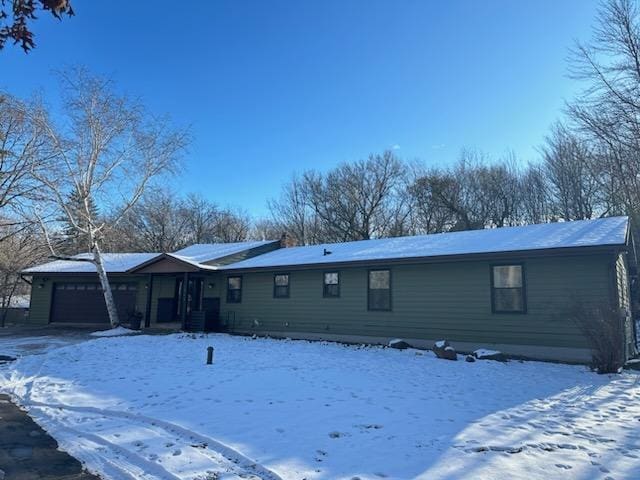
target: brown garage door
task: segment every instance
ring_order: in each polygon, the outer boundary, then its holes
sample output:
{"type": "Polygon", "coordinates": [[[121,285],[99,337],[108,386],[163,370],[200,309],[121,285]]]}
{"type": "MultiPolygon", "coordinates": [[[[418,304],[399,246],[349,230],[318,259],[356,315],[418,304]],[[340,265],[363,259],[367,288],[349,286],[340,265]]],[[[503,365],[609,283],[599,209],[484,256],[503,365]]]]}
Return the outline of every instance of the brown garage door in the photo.
{"type": "MultiPolygon", "coordinates": [[[[51,313],[51,322],[68,323],[109,323],[108,314],[106,308],[102,289],[99,283],[55,283],[54,288],[51,313]]],[[[136,304],[136,283],[116,283],[111,285],[120,320],[126,322],[130,313],[134,311],[136,304]]]]}

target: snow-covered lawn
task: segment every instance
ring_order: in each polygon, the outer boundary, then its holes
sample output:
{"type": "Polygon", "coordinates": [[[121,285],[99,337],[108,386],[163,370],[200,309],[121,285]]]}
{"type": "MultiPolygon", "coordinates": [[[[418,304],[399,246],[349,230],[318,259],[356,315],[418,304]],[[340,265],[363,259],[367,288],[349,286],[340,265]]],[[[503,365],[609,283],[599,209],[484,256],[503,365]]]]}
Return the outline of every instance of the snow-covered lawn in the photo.
{"type": "Polygon", "coordinates": [[[247,478],[307,480],[362,479],[640,479],[640,376],[631,372],[615,376],[597,376],[583,367],[527,362],[453,362],[436,359],[431,352],[343,346],[336,344],[284,341],[215,335],[192,337],[187,335],[99,338],[25,357],[0,369],[0,391],[11,393],[66,450],[86,463],[90,469],[113,479],[228,479],[247,478]],[[215,364],[205,366],[206,346],[215,346],[215,364]]]}

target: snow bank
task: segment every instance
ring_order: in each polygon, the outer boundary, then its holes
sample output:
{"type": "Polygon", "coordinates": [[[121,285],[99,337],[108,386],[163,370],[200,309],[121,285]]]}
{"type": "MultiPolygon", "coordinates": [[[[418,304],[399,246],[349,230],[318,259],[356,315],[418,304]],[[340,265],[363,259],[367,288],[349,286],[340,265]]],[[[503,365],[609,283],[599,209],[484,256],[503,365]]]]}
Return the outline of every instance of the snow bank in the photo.
{"type": "Polygon", "coordinates": [[[91,336],[98,337],[114,337],[126,335],[137,334],[142,333],[137,330],[132,330],[121,326],[111,329],[98,331],[90,333],[91,336]]]}

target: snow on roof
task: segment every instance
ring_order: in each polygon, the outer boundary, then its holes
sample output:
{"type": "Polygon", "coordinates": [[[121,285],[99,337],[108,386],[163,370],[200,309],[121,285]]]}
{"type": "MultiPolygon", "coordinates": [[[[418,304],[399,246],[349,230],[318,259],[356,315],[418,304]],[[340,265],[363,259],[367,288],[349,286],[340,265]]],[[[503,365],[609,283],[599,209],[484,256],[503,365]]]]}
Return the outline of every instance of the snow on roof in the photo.
{"type": "Polygon", "coordinates": [[[224,243],[210,244],[195,244],[172,253],[170,255],[193,264],[198,265],[254,248],[275,242],[273,241],[249,241],[247,242],[224,243]]]}
{"type": "Polygon", "coordinates": [[[223,267],[221,269],[237,269],[336,263],[372,260],[385,260],[457,255],[492,253],[546,249],[616,245],[625,244],[628,225],[628,217],[611,217],[592,220],[573,221],[458,232],[368,240],[280,249],[223,267]],[[324,256],[325,249],[331,253],[324,256]]]}
{"type": "MultiPolygon", "coordinates": [[[[105,269],[109,273],[123,273],[132,268],[157,256],[157,253],[102,253],[105,269]]],[[[96,268],[92,263],[88,262],[68,260],[56,260],[50,262],[26,269],[22,273],[26,275],[38,273],[91,273],[96,272],[96,268]]],[[[79,259],[86,258],[90,258],[92,254],[80,254],[73,257],[79,259]]]]}

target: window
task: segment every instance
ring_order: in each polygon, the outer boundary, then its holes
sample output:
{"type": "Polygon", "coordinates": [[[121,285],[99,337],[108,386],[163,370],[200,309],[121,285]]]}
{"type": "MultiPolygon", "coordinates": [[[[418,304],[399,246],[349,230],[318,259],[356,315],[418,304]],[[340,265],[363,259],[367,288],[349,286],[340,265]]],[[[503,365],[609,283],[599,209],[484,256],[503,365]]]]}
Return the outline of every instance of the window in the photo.
{"type": "Polygon", "coordinates": [[[524,282],[524,269],[523,265],[493,265],[491,272],[492,300],[492,311],[495,313],[526,313],[526,304],[524,282]]]}
{"type": "Polygon", "coordinates": [[[227,303],[241,303],[242,291],[242,276],[232,276],[227,278],[227,303]]]}
{"type": "Polygon", "coordinates": [[[275,274],[274,277],[274,298],[285,298],[289,297],[289,274],[275,274]]]}
{"type": "Polygon", "coordinates": [[[370,270],[368,274],[368,310],[391,310],[391,277],[390,270],[370,270]]]}
{"type": "Polygon", "coordinates": [[[326,298],[336,298],[340,296],[339,272],[325,272],[323,275],[323,296],[326,298]]]}

